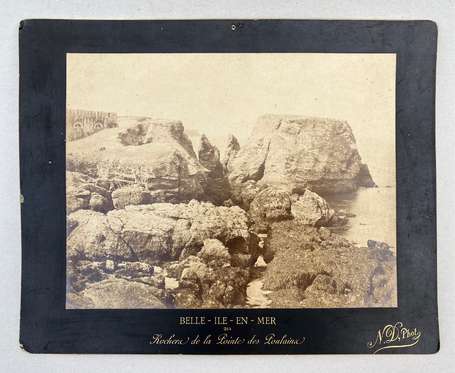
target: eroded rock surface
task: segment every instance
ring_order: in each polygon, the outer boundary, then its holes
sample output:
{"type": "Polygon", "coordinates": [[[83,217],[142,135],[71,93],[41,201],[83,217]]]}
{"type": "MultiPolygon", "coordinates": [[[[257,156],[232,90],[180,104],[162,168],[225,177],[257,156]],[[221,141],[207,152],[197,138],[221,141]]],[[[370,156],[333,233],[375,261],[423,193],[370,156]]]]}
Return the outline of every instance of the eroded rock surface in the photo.
{"type": "Polygon", "coordinates": [[[234,135],[230,134],[228,138],[228,140],[226,148],[222,159],[222,163],[226,170],[229,170],[230,166],[230,163],[235,156],[236,156],[240,149],[240,145],[237,138],[234,135]]]}
{"type": "Polygon", "coordinates": [[[249,266],[254,257],[250,253],[249,216],[239,207],[217,207],[210,203],[192,201],[187,204],[175,204],[161,203],[146,205],[128,205],[125,209],[113,210],[106,214],[88,210],[78,210],[68,217],[70,227],[67,243],[69,301],[71,307],[102,308],[157,308],[175,306],[231,307],[243,302],[249,275],[249,266]],[[166,276],[171,276],[177,285],[168,291],[165,287],[166,276]],[[120,289],[125,284],[130,291],[130,299],[126,299],[127,292],[120,289]],[[112,298],[107,294],[112,291],[112,298]],[[124,307],[119,307],[123,301],[124,307]]]}
{"type": "Polygon", "coordinates": [[[112,199],[114,208],[118,209],[122,209],[129,205],[136,205],[147,204],[152,202],[152,197],[151,193],[141,186],[132,184],[134,185],[129,185],[119,188],[112,192],[112,199]]]}
{"type": "Polygon", "coordinates": [[[326,200],[321,197],[317,194],[309,190],[306,190],[303,195],[294,196],[291,208],[291,212],[294,219],[304,224],[314,226],[323,226],[329,224],[335,214],[334,210],[330,208],[326,200]]]}
{"type": "Polygon", "coordinates": [[[67,308],[228,308],[245,306],[246,290],[253,271],[264,273],[264,288],[268,291],[273,307],[380,307],[396,305],[395,255],[387,244],[369,240],[366,247],[356,246],[324,227],[346,224],[349,212],[333,211],[321,195],[355,190],[360,186],[375,187],[367,166],[362,163],[349,125],[343,121],[295,116],[268,115],[260,118],[247,144],[241,150],[236,137],[230,136],[222,160],[219,150],[203,135],[196,155],[181,122],[135,117],[127,127],[109,128],[67,144],[67,308]]]}
{"type": "Polygon", "coordinates": [[[258,231],[265,231],[267,227],[270,223],[282,220],[294,219],[303,225],[318,226],[326,226],[330,225],[334,222],[335,212],[328,204],[326,200],[317,194],[307,189],[303,194],[291,194],[284,189],[275,187],[267,187],[264,189],[257,191],[249,206],[249,213],[252,219],[255,224],[254,228],[258,231]]]}
{"type": "Polygon", "coordinates": [[[165,306],[159,298],[154,293],[156,288],[140,282],[127,280],[113,277],[94,283],[79,293],[71,293],[67,302],[67,308],[86,308],[109,309],[129,309],[140,308],[144,309],[159,308],[165,308],[165,306]]]}
{"type": "Polygon", "coordinates": [[[230,163],[230,179],[233,183],[240,184],[250,180],[259,181],[270,186],[278,186],[298,193],[308,188],[319,194],[324,194],[354,191],[360,186],[370,186],[374,183],[368,175],[359,155],[353,134],[347,122],[337,120],[296,116],[267,115],[259,118],[246,145],[242,147],[230,163]]]}
{"type": "Polygon", "coordinates": [[[188,201],[194,198],[203,199],[208,170],[200,164],[193,149],[191,141],[185,134],[182,123],[178,121],[155,120],[146,118],[137,121],[128,128],[112,128],[103,130],[88,137],[67,143],[67,170],[79,172],[98,180],[102,181],[111,192],[121,187],[133,185],[140,186],[151,193],[155,201],[166,202],[174,202],[188,201]]]}
{"type": "Polygon", "coordinates": [[[246,293],[246,288],[249,278],[249,270],[237,265],[233,264],[231,255],[228,248],[224,246],[221,241],[214,239],[208,239],[204,241],[204,245],[196,256],[192,255],[188,257],[178,265],[176,271],[179,278],[179,287],[175,289],[175,306],[181,308],[228,308],[244,304],[246,293]]]}
{"type": "Polygon", "coordinates": [[[87,210],[80,210],[70,215],[68,219],[73,226],[67,240],[67,252],[69,257],[78,257],[92,259],[119,258],[123,260],[143,260],[151,262],[158,262],[166,260],[178,259],[181,255],[187,256],[200,250],[204,241],[209,238],[216,238],[229,247],[240,241],[247,246],[250,238],[249,227],[249,218],[245,212],[237,206],[229,208],[222,206],[217,207],[210,203],[192,201],[187,204],[176,204],[160,203],[148,205],[128,206],[124,209],[110,211],[107,215],[87,210]]]}
{"type": "Polygon", "coordinates": [[[80,209],[90,209],[101,212],[106,212],[113,208],[110,193],[106,189],[97,185],[96,180],[87,175],[77,172],[70,172],[66,171],[66,184],[67,206],[67,214],[71,213],[80,209]]]}
{"type": "Polygon", "coordinates": [[[249,212],[254,222],[258,225],[263,225],[269,222],[277,221],[291,218],[291,201],[289,193],[284,190],[272,187],[268,187],[257,194],[251,203],[249,212]]]}

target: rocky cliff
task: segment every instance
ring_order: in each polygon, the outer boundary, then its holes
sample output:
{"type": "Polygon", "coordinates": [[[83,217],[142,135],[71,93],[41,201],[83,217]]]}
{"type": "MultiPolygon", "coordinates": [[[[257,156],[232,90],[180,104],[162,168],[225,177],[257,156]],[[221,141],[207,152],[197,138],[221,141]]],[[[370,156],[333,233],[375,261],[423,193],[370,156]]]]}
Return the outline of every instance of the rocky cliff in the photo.
{"type": "Polygon", "coordinates": [[[232,183],[239,184],[252,180],[268,185],[279,186],[298,193],[307,188],[320,194],[338,193],[354,191],[360,186],[370,186],[374,185],[366,165],[362,164],[353,134],[347,122],[329,119],[293,116],[267,115],[259,118],[248,141],[229,162],[229,177],[232,183]]]}
{"type": "Polygon", "coordinates": [[[199,163],[191,142],[184,132],[183,123],[176,121],[171,121],[144,119],[127,128],[113,128],[103,130],[85,138],[67,143],[67,170],[82,173],[95,179],[111,192],[122,187],[133,185],[144,190],[150,194],[149,202],[174,202],[187,201],[193,198],[203,199],[208,170],[199,163]]]}
{"type": "Polygon", "coordinates": [[[210,203],[202,203],[194,200],[186,204],[157,203],[148,205],[130,206],[104,214],[96,211],[79,210],[69,215],[67,232],[68,288],[69,294],[68,307],[75,308],[82,305],[86,308],[96,308],[100,306],[107,308],[151,308],[171,306],[184,307],[230,307],[243,302],[249,275],[248,266],[255,259],[251,252],[254,245],[249,228],[250,222],[247,213],[238,207],[217,207],[210,203]],[[174,289],[167,289],[165,285],[169,277],[176,283],[174,289]],[[124,285],[133,292],[128,298],[124,285]]]}
{"type": "Polygon", "coordinates": [[[248,284],[256,267],[264,269],[264,285],[270,292],[271,305],[278,307],[345,307],[388,306],[396,304],[395,256],[386,244],[369,241],[368,248],[357,246],[333,233],[327,227],[346,224],[346,212],[334,211],[320,194],[352,191],[361,186],[375,186],[367,167],[362,163],[349,124],[341,121],[291,116],[265,116],[260,118],[248,142],[241,149],[236,137],[230,136],[222,160],[219,151],[203,134],[196,154],[181,122],[146,118],[131,119],[127,126],[103,129],[84,138],[67,143],[67,308],[220,308],[245,306],[248,284]]]}

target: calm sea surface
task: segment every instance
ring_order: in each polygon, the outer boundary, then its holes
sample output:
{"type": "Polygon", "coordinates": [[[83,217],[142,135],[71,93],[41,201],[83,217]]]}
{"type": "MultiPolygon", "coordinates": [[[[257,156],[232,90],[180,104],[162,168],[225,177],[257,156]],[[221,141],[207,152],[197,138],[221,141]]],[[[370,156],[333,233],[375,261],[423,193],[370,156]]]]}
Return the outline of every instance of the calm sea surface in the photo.
{"type": "Polygon", "coordinates": [[[366,246],[368,240],[371,239],[385,242],[395,248],[396,246],[396,215],[395,211],[396,199],[396,190],[394,186],[389,187],[367,188],[360,188],[357,192],[327,197],[326,199],[331,207],[337,210],[343,209],[347,213],[355,214],[355,216],[349,218],[346,226],[332,229],[337,233],[354,242],[361,246],[366,246]]]}

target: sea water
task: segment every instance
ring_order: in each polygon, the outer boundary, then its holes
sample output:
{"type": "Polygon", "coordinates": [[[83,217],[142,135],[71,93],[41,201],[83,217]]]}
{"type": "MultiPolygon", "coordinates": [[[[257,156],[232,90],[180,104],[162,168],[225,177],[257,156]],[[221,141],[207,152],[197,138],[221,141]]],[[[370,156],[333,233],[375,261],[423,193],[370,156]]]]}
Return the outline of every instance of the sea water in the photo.
{"type": "Polygon", "coordinates": [[[359,188],[356,192],[329,196],[326,199],[330,206],[337,211],[344,210],[349,217],[346,225],[339,227],[332,228],[332,231],[342,236],[360,246],[366,246],[368,240],[374,240],[384,242],[396,249],[396,191],[394,186],[387,187],[367,188],[359,188]]]}

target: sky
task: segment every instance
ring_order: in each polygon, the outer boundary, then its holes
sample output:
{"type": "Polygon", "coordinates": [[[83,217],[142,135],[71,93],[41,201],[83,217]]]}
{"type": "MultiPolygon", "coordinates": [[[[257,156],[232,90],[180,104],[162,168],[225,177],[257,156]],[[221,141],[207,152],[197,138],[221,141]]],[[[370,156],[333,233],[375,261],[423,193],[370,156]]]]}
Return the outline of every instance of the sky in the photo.
{"type": "Polygon", "coordinates": [[[181,120],[186,128],[205,133],[212,142],[221,147],[230,133],[237,136],[241,144],[245,143],[257,118],[265,114],[290,114],[347,120],[353,131],[362,160],[368,164],[373,177],[378,184],[391,185],[395,183],[395,54],[242,53],[223,54],[67,54],[67,106],[71,108],[116,112],[120,115],[132,115],[181,120]]]}

